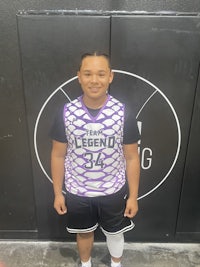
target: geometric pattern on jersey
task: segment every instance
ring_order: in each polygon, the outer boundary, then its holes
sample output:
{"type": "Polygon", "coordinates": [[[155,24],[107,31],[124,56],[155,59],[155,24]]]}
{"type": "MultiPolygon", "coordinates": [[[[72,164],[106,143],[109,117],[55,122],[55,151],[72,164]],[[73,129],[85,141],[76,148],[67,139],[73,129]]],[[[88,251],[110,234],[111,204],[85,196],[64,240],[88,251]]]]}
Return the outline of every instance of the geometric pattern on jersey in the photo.
{"type": "Polygon", "coordinates": [[[85,106],[82,100],[82,96],[69,103],[64,106],[64,120],[66,136],[68,141],[67,152],[65,160],[65,187],[68,192],[81,196],[95,197],[96,196],[110,195],[120,190],[125,183],[125,160],[123,152],[123,145],[124,105],[112,96],[108,95],[107,100],[103,107],[100,110],[96,117],[92,117],[85,106]]]}

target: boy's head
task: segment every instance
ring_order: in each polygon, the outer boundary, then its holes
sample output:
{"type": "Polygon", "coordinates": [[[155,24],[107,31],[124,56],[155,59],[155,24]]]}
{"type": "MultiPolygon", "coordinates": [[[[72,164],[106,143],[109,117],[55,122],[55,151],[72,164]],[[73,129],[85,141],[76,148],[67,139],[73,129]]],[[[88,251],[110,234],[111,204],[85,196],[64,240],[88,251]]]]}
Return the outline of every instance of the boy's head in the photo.
{"type": "Polygon", "coordinates": [[[78,73],[78,79],[83,91],[84,95],[84,99],[97,100],[104,100],[106,96],[109,86],[113,79],[113,73],[110,67],[110,62],[109,57],[105,54],[100,54],[96,52],[91,54],[87,53],[82,56],[80,67],[78,73]]]}
{"type": "Polygon", "coordinates": [[[96,51],[92,53],[84,53],[81,57],[80,65],[79,66],[79,71],[82,65],[83,60],[87,57],[95,56],[99,57],[97,56],[101,56],[103,57],[107,60],[109,68],[111,69],[111,64],[109,55],[105,53],[101,53],[101,52],[96,51]]]}

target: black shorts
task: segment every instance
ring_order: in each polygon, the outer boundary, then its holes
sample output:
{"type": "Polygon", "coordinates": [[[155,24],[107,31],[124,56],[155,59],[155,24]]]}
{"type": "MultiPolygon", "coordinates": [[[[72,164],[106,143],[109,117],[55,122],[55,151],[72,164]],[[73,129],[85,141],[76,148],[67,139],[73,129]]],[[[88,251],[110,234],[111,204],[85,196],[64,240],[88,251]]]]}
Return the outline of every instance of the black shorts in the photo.
{"type": "Polygon", "coordinates": [[[67,228],[68,232],[73,233],[85,233],[94,231],[99,225],[105,234],[116,234],[125,232],[130,230],[134,227],[134,223],[128,218],[124,216],[125,207],[128,194],[128,188],[126,183],[119,191],[114,194],[105,196],[93,197],[83,197],[72,194],[68,192],[66,194],[67,218],[67,228]]]}

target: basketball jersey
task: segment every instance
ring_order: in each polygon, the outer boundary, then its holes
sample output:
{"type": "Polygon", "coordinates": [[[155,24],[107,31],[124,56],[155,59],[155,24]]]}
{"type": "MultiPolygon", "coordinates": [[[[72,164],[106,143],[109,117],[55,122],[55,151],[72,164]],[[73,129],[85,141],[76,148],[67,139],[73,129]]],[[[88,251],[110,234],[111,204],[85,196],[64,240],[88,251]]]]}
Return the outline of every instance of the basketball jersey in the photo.
{"type": "Polygon", "coordinates": [[[66,136],[68,141],[67,154],[65,160],[65,186],[67,191],[76,195],[92,197],[112,194],[118,191],[125,183],[125,160],[123,151],[124,105],[112,96],[108,95],[106,102],[95,117],[90,114],[83,102],[82,96],[69,103],[64,106],[64,120],[66,136]]]}

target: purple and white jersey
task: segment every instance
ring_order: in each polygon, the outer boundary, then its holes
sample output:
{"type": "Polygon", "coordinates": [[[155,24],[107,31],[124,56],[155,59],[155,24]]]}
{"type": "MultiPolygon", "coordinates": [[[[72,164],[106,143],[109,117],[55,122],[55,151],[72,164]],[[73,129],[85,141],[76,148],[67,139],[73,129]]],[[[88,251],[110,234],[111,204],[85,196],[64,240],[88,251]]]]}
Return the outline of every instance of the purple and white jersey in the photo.
{"type": "Polygon", "coordinates": [[[68,142],[68,147],[65,162],[65,182],[66,190],[76,195],[92,197],[112,194],[121,189],[125,182],[125,160],[123,152],[123,135],[124,113],[124,105],[116,99],[109,95],[108,96],[106,103],[100,110],[96,117],[92,117],[82,101],[82,97],[80,97],[71,102],[66,104],[64,108],[64,119],[66,135],[68,142]]]}

